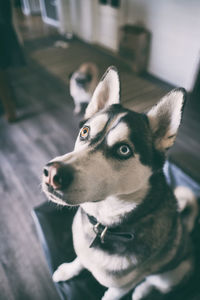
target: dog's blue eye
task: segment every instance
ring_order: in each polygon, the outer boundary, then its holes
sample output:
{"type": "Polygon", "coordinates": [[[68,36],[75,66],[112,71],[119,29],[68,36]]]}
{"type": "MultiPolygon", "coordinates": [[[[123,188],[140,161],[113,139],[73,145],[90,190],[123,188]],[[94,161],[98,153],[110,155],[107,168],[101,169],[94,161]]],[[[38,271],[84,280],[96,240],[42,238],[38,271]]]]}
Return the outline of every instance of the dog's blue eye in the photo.
{"type": "Polygon", "coordinates": [[[124,156],[125,157],[130,156],[132,152],[129,146],[127,145],[122,145],[118,148],[117,152],[120,156],[124,156]]]}

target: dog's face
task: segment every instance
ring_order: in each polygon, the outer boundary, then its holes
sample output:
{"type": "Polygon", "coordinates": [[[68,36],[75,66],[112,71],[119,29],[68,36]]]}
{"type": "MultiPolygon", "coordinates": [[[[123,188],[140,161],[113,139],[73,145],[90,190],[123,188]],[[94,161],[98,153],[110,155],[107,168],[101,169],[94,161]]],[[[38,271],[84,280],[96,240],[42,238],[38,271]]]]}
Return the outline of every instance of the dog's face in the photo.
{"type": "Polygon", "coordinates": [[[85,120],[76,141],[74,151],[65,155],[53,159],[44,169],[43,182],[43,189],[50,200],[61,204],[76,205],[88,202],[98,202],[110,196],[117,196],[121,198],[125,197],[143,188],[147,183],[150,177],[155,170],[162,167],[165,150],[173,144],[180,122],[184,96],[183,89],[175,90],[166,96],[156,107],[152,108],[147,115],[134,112],[124,108],[119,103],[119,80],[117,72],[115,68],[109,68],[97,87],[95,91],[92,99],[86,111],[85,120]]]}
{"type": "Polygon", "coordinates": [[[97,84],[98,73],[98,69],[96,65],[95,64],[90,62],[87,62],[80,65],[79,69],[72,72],[68,77],[70,86],[70,92],[72,89],[72,94],[73,94],[77,91],[74,91],[74,89],[79,90],[85,90],[89,92],[93,93],[95,88],[97,84]]]}

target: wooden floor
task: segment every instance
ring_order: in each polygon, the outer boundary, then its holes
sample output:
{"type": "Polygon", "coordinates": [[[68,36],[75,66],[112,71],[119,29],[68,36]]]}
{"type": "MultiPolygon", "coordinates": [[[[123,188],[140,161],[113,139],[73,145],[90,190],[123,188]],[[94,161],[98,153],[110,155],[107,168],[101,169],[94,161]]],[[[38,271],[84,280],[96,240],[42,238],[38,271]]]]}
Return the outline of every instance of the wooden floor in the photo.
{"type": "MultiPolygon", "coordinates": [[[[25,50],[27,54],[27,66],[23,69],[10,72],[12,85],[15,92],[18,117],[18,122],[11,125],[7,123],[1,114],[0,119],[0,195],[1,199],[0,220],[0,300],[54,300],[58,298],[48,272],[43,253],[37,237],[31,214],[32,208],[46,200],[41,192],[40,183],[42,168],[47,161],[56,156],[72,150],[74,141],[78,130],[79,117],[74,117],[72,113],[73,104],[68,92],[66,83],[68,74],[82,62],[87,60],[94,61],[98,64],[102,74],[107,66],[114,64],[119,68],[122,82],[122,100],[125,106],[140,111],[146,110],[150,107],[168,90],[134,75],[128,69],[113,58],[96,49],[89,46],[77,40],[69,44],[68,49],[54,48],[54,42],[59,38],[54,31],[40,35],[38,31],[34,34],[34,28],[28,26],[26,22],[22,22],[20,28],[25,39],[25,50]],[[31,40],[26,32],[32,31],[31,40]]],[[[191,130],[197,130],[196,116],[197,112],[189,108],[184,121],[191,120],[181,131],[176,145],[171,153],[171,158],[179,161],[181,157],[185,160],[180,162],[186,169],[187,161],[195,167],[193,173],[197,178],[199,169],[197,166],[200,161],[199,154],[199,134],[196,140],[192,139],[191,130]],[[188,148],[191,152],[193,157],[188,157],[188,148]]]]}

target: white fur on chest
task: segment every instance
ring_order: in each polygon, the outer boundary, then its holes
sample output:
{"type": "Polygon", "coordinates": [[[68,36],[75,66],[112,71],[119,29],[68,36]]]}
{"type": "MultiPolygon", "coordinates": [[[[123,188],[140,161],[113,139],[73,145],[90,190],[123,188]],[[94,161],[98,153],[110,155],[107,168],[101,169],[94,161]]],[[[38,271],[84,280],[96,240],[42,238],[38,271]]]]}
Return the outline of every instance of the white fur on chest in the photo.
{"type": "Polygon", "coordinates": [[[134,272],[136,271],[130,273],[123,277],[123,279],[113,276],[113,274],[109,274],[109,271],[118,271],[125,270],[131,266],[133,266],[137,264],[136,258],[134,256],[130,257],[115,255],[111,255],[99,249],[93,248],[89,248],[89,246],[95,236],[92,228],[92,224],[88,223],[89,224],[84,225],[84,230],[92,234],[93,237],[90,242],[86,239],[84,234],[80,209],[79,209],[74,218],[72,229],[73,234],[73,238],[74,248],[77,255],[84,267],[89,270],[98,281],[103,285],[109,287],[117,287],[125,285],[127,283],[129,283],[130,279],[134,277],[134,272]]]}
{"type": "Polygon", "coordinates": [[[131,196],[133,195],[127,195],[129,196],[124,195],[123,198],[128,198],[125,200],[123,200],[116,196],[110,196],[105,199],[105,200],[98,202],[88,202],[81,204],[81,206],[84,210],[86,212],[90,215],[94,216],[98,221],[99,222],[105,225],[110,226],[116,223],[120,223],[122,217],[131,211],[136,208],[136,207],[140,202],[146,194],[149,186],[147,183],[147,185],[144,189],[134,192],[134,201],[128,199],[133,197],[131,196]]]}

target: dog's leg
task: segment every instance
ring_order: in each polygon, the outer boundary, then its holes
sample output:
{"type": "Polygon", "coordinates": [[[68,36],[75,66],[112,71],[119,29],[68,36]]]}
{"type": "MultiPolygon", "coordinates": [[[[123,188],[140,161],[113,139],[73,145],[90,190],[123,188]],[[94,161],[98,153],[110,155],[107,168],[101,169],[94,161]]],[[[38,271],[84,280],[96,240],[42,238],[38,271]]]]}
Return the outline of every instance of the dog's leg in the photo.
{"type": "Polygon", "coordinates": [[[172,288],[176,286],[191,272],[192,268],[192,261],[189,259],[182,262],[181,262],[179,266],[173,270],[160,274],[152,275],[148,276],[142,283],[137,286],[133,292],[132,296],[132,300],[140,300],[142,299],[149,294],[152,289],[155,288],[164,294],[169,292],[172,288]]]}
{"type": "Polygon", "coordinates": [[[133,287],[131,284],[130,286],[128,286],[124,288],[109,288],[104,294],[104,295],[101,300],[118,300],[120,299],[130,291],[133,287]]]}
{"type": "Polygon", "coordinates": [[[80,262],[78,258],[78,256],[75,260],[69,263],[64,263],[59,266],[58,269],[54,272],[53,277],[52,276],[54,282],[65,281],[70,279],[75,276],[79,274],[84,267],[83,266],[80,262]]]}
{"type": "Polygon", "coordinates": [[[138,300],[142,299],[150,293],[153,288],[153,285],[149,282],[146,280],[145,281],[138,285],[135,289],[132,295],[132,300],[138,300]]]}
{"type": "Polygon", "coordinates": [[[81,104],[79,103],[75,103],[74,114],[76,115],[80,113],[81,111],[81,104]]]}
{"type": "Polygon", "coordinates": [[[174,191],[174,193],[178,201],[178,208],[180,213],[184,215],[183,216],[182,218],[189,232],[192,232],[193,229],[195,224],[196,219],[198,215],[198,203],[196,198],[194,194],[191,189],[185,186],[178,186],[174,191]],[[185,210],[186,212],[188,208],[188,213],[184,214],[183,214],[185,210]]]}

